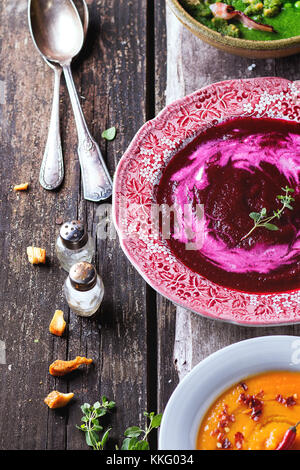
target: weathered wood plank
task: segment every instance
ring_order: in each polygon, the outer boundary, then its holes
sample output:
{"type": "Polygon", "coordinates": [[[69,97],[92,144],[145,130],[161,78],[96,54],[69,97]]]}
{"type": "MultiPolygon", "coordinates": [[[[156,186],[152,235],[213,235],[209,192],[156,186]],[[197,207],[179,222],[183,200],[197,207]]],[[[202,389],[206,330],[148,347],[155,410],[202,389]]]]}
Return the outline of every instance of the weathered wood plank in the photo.
{"type": "MultiPolygon", "coordinates": [[[[54,222],[59,215],[65,219],[77,217],[87,221],[90,230],[97,236],[97,205],[82,200],[80,185],[80,170],[76,153],[77,139],[68,96],[63,85],[61,93],[61,115],[66,177],[61,190],[53,193],[44,191],[38,184],[39,168],[47,134],[53,85],[52,72],[38,55],[31,41],[27,27],[26,1],[3,0],[0,12],[1,33],[5,39],[2,43],[0,57],[1,65],[0,80],[5,81],[5,98],[0,104],[1,179],[0,198],[0,249],[2,264],[0,275],[0,340],[5,341],[7,348],[7,365],[0,365],[0,449],[75,449],[86,448],[84,437],[75,427],[81,416],[79,405],[86,401],[91,403],[104,394],[117,401],[117,412],[112,414],[113,440],[117,440],[128,425],[143,423],[142,413],[147,403],[147,356],[145,283],[126,259],[120,248],[118,240],[97,240],[96,266],[104,279],[106,292],[102,308],[98,316],[90,320],[79,318],[69,311],[62,295],[62,285],[66,275],[58,266],[54,253],[54,244],[59,228],[54,222]],[[48,365],[57,358],[71,358],[78,354],[94,357],[95,365],[65,378],[55,379],[48,374],[48,365]],[[51,389],[75,391],[77,400],[66,409],[58,412],[48,411],[42,400],[51,389]],[[55,308],[62,308],[69,319],[68,334],[63,338],[54,338],[48,332],[48,325],[55,308]],[[33,243],[47,248],[48,262],[46,267],[30,266],[26,259],[26,246],[33,243]],[[11,185],[30,179],[31,187],[28,193],[16,194],[11,191],[11,185]]],[[[146,0],[138,2],[126,1],[90,0],[91,28],[84,51],[74,65],[74,78],[82,99],[83,109],[92,133],[99,142],[111,174],[134,134],[145,120],[146,80],[146,0]],[[106,143],[100,139],[101,131],[112,125],[118,126],[118,137],[113,143],[106,143]]]]}
{"type": "MultiPolygon", "coordinates": [[[[275,60],[262,60],[242,58],[223,53],[207,45],[193,35],[183,27],[172,13],[168,9],[167,19],[168,69],[167,92],[167,99],[168,103],[211,83],[227,79],[238,78],[249,78],[257,76],[283,76],[292,80],[298,78],[298,65],[299,57],[292,57],[275,60]],[[256,65],[249,68],[252,63],[256,65]]],[[[250,337],[274,334],[300,334],[300,326],[295,326],[271,328],[247,328],[218,322],[207,319],[177,307],[176,332],[174,351],[174,357],[180,380],[196,364],[205,357],[224,346],[250,337]]],[[[170,345],[162,347],[161,354],[163,358],[170,350],[170,345]]]]}
{"type": "MultiPolygon", "coordinates": [[[[115,442],[129,424],[143,423],[142,412],[146,406],[147,398],[147,382],[146,293],[146,287],[144,282],[127,260],[119,245],[119,241],[116,237],[113,241],[97,239],[97,267],[105,282],[106,292],[100,314],[92,322],[73,319],[74,325],[72,332],[72,349],[85,347],[89,354],[97,360],[93,374],[88,374],[83,382],[80,376],[75,381],[80,389],[81,401],[93,402],[103,393],[117,402],[117,412],[112,414],[110,424],[113,428],[111,437],[115,442]]],[[[86,98],[83,103],[87,114],[93,122],[92,131],[99,142],[102,130],[113,125],[118,129],[117,139],[111,143],[101,142],[101,148],[106,158],[111,173],[134,135],[145,119],[146,85],[145,65],[146,57],[146,2],[120,2],[103,1],[90,3],[92,22],[89,39],[89,52],[88,57],[79,70],[82,94],[86,98]]],[[[80,410],[74,407],[70,413],[68,424],[68,448],[86,448],[83,438],[73,426],[80,421],[80,410]]],[[[87,220],[96,237],[98,220],[97,205],[87,210],[87,220]]]]}
{"type": "MultiPolygon", "coordinates": [[[[2,267],[0,276],[1,306],[0,334],[7,346],[7,365],[1,365],[0,448],[64,448],[66,415],[50,415],[43,403],[43,398],[53,386],[53,381],[49,376],[47,369],[54,356],[66,357],[66,340],[55,341],[47,331],[49,321],[55,308],[64,307],[61,291],[62,282],[65,276],[58,268],[54,255],[54,242],[57,230],[55,220],[60,215],[71,216],[77,200],[76,164],[70,176],[71,162],[66,159],[66,182],[59,193],[48,193],[38,185],[38,174],[48,126],[53,82],[52,72],[37,55],[29,36],[26,12],[27,2],[4,1],[1,10],[1,24],[4,41],[1,48],[1,72],[5,85],[5,98],[1,114],[1,251],[2,267]],[[48,261],[45,267],[30,266],[26,258],[26,245],[35,244],[46,248],[48,261]],[[16,194],[11,189],[14,183],[30,180],[30,189],[28,193],[16,194]]],[[[65,154],[70,156],[70,149],[65,145],[65,154]]]]}

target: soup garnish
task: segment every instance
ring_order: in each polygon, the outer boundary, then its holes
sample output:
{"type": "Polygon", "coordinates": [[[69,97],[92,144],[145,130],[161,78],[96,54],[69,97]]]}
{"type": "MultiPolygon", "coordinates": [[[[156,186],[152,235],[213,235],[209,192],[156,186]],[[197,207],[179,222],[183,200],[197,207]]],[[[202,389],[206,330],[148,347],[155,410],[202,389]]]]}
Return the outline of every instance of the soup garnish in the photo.
{"type": "Polygon", "coordinates": [[[223,35],[250,40],[259,40],[259,41],[284,39],[300,35],[300,0],[294,0],[287,1],[283,0],[230,0],[222,2],[216,2],[213,0],[179,0],[185,10],[199,22],[223,35]]]}
{"type": "Polygon", "coordinates": [[[250,377],[233,386],[223,393],[211,406],[201,422],[198,434],[196,447],[200,450],[220,450],[224,449],[239,450],[284,450],[291,449],[300,450],[300,433],[296,431],[300,417],[300,373],[288,371],[272,371],[250,377]],[[279,395],[283,400],[278,399],[279,395]]]}

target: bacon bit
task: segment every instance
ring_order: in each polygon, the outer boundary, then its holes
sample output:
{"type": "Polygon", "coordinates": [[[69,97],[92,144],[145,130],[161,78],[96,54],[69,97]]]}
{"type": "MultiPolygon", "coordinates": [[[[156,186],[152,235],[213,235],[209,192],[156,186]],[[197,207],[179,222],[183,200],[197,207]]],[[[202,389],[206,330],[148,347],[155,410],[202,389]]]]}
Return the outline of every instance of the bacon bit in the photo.
{"type": "Polygon", "coordinates": [[[237,449],[242,449],[243,446],[244,436],[241,432],[237,432],[235,435],[235,445],[237,449]]]}
{"type": "Polygon", "coordinates": [[[232,446],[231,442],[229,440],[225,435],[223,432],[220,432],[217,437],[217,444],[216,444],[218,448],[227,449],[231,448],[232,446]]]}
{"type": "Polygon", "coordinates": [[[229,424],[234,422],[235,420],[235,416],[228,413],[228,405],[225,404],[222,411],[218,416],[219,420],[217,426],[217,428],[211,431],[210,435],[212,436],[216,436],[217,441],[220,445],[217,444],[217,447],[221,448],[226,449],[230,448],[232,446],[230,442],[226,437],[225,433],[227,433],[230,431],[229,424]]]}
{"type": "Polygon", "coordinates": [[[224,405],[223,411],[222,412],[219,416],[219,420],[218,427],[224,428],[228,426],[229,424],[230,423],[235,421],[235,418],[233,414],[230,415],[228,412],[228,405],[224,405]]]}
{"type": "Polygon", "coordinates": [[[222,449],[228,449],[232,447],[231,443],[228,438],[225,438],[222,443],[222,449]]]}
{"type": "Polygon", "coordinates": [[[294,395],[289,397],[285,398],[280,394],[278,394],[275,399],[276,399],[277,402],[286,406],[289,407],[296,405],[296,400],[294,395]]]}
{"type": "Polygon", "coordinates": [[[229,20],[236,16],[236,12],[233,6],[227,5],[221,2],[217,2],[209,6],[210,9],[215,17],[224,19],[225,20],[229,20]]]}
{"type": "Polygon", "coordinates": [[[15,190],[13,191],[26,191],[28,189],[29,185],[29,183],[21,183],[23,184],[15,185],[13,189],[15,190]]]}
{"type": "Polygon", "coordinates": [[[276,32],[273,27],[273,26],[265,24],[260,23],[255,21],[246,15],[242,12],[234,9],[234,7],[230,5],[227,5],[221,2],[217,2],[209,6],[209,7],[213,14],[217,18],[221,18],[227,20],[229,20],[235,17],[244,24],[247,28],[269,32],[276,32]]]}
{"type": "Polygon", "coordinates": [[[248,389],[248,387],[245,382],[241,382],[239,385],[241,386],[244,391],[247,391],[248,389]]]}
{"type": "Polygon", "coordinates": [[[239,402],[240,402],[249,408],[250,408],[251,412],[251,417],[254,421],[258,421],[259,417],[261,416],[263,407],[263,402],[259,399],[263,396],[263,392],[262,390],[259,394],[255,395],[251,395],[243,393],[239,395],[239,402]]]}
{"type": "Polygon", "coordinates": [[[283,396],[280,394],[278,394],[275,399],[278,403],[283,404],[285,404],[285,400],[283,396]]]}
{"type": "Polygon", "coordinates": [[[294,397],[295,396],[289,396],[291,397],[287,397],[286,402],[286,406],[289,407],[296,405],[296,401],[294,397]]]}

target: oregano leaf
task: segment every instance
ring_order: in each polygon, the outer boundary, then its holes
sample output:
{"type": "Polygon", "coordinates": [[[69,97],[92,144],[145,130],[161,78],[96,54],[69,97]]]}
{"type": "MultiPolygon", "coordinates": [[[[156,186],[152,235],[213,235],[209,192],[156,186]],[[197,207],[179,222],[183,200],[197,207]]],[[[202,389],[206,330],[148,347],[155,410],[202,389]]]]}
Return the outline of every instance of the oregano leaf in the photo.
{"type": "Polygon", "coordinates": [[[139,437],[142,433],[144,431],[137,426],[133,426],[128,428],[127,428],[124,433],[125,436],[128,437],[139,437]]]}
{"type": "Polygon", "coordinates": [[[162,414],[156,414],[158,415],[154,416],[151,423],[153,428],[158,428],[160,426],[162,418],[162,414]]]}
{"type": "Polygon", "coordinates": [[[273,231],[277,231],[278,229],[279,228],[275,225],[270,223],[266,223],[265,225],[264,223],[264,227],[268,229],[269,230],[273,231]]]}

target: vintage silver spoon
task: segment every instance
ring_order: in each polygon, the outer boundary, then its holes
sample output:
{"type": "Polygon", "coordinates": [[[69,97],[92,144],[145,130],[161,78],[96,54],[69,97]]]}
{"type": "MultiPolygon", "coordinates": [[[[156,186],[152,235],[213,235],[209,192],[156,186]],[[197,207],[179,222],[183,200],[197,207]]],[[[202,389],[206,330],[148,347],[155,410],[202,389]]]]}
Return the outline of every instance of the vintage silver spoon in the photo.
{"type": "Polygon", "coordinates": [[[83,45],[84,39],[84,31],[80,17],[76,8],[72,0],[53,0],[45,2],[45,0],[30,0],[30,6],[31,24],[34,37],[38,47],[47,60],[58,64],[62,67],[65,77],[75,117],[78,135],[78,152],[82,175],[84,198],[96,202],[108,198],[112,193],[112,182],[99,148],[89,131],[81,108],[78,96],[72,76],[71,67],[72,60],[80,51],[83,45]]]}
{"type": "MultiPolygon", "coordinates": [[[[45,189],[50,190],[56,189],[62,183],[64,176],[64,169],[63,158],[60,134],[59,109],[60,84],[62,69],[60,66],[47,60],[38,47],[36,43],[31,24],[31,3],[29,0],[28,7],[28,19],[29,27],[32,39],[38,51],[49,67],[53,68],[54,74],[54,84],[52,108],[48,135],[45,149],[42,161],[39,178],[40,183],[45,189]]],[[[83,4],[83,20],[84,36],[87,33],[89,21],[89,14],[87,5],[85,0],[81,0],[83,4]]]]}

